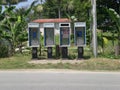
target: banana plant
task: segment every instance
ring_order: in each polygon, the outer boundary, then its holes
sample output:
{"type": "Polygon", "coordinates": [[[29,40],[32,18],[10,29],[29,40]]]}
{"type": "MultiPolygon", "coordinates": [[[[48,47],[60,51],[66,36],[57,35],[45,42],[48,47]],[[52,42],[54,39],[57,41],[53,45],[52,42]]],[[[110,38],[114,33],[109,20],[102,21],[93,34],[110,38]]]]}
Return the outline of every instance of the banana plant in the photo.
{"type": "MultiPolygon", "coordinates": [[[[111,18],[115,24],[117,30],[118,38],[118,47],[120,48],[120,16],[114,9],[110,8],[111,9],[106,9],[109,14],[111,18]]],[[[118,53],[119,55],[120,53],[119,51],[118,52],[117,50],[118,53]]],[[[118,49],[116,49],[118,50],[120,49],[118,49]]]]}
{"type": "Polygon", "coordinates": [[[5,17],[6,17],[8,12],[10,12],[13,8],[14,7],[6,8],[3,12],[2,10],[2,6],[0,4],[0,42],[2,42],[3,37],[4,39],[3,34],[3,29],[1,27],[2,23],[5,21],[5,17]]]}
{"type": "Polygon", "coordinates": [[[117,29],[120,33],[120,15],[113,9],[111,8],[107,10],[110,15],[111,18],[115,23],[117,29]]]}
{"type": "Polygon", "coordinates": [[[37,1],[35,1],[31,4],[30,8],[28,8],[25,12],[20,14],[21,13],[16,14],[14,10],[15,10],[15,7],[13,6],[8,7],[7,5],[5,8],[5,17],[2,21],[1,26],[2,30],[3,34],[2,32],[2,37],[8,41],[9,41],[9,42],[11,46],[11,53],[14,54],[15,52],[16,47],[18,47],[18,44],[22,43],[26,38],[27,34],[26,29],[27,24],[26,20],[27,16],[30,12],[32,8],[37,1]]]}
{"type": "Polygon", "coordinates": [[[28,19],[28,15],[29,15],[34,6],[38,1],[36,1],[38,0],[34,1],[28,9],[20,8],[21,9],[17,10],[17,13],[16,11],[18,18],[17,16],[18,20],[18,22],[21,24],[18,26],[18,30],[21,31],[19,35],[17,36],[18,44],[19,49],[22,54],[22,43],[28,40],[27,30],[26,32],[28,20],[26,19],[28,19]]]}

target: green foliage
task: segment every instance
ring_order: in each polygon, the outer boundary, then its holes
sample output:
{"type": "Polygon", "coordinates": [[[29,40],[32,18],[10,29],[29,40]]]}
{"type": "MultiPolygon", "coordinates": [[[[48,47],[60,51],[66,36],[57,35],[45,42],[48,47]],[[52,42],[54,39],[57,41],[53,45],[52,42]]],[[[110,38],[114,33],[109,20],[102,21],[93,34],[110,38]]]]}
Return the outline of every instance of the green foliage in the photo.
{"type": "Polygon", "coordinates": [[[86,29],[86,44],[89,45],[91,44],[91,37],[92,39],[91,35],[92,31],[88,29],[87,31],[86,29]]]}
{"type": "Polygon", "coordinates": [[[114,9],[111,9],[107,10],[110,15],[110,16],[115,23],[116,26],[119,32],[120,32],[120,16],[114,9]]]}
{"type": "Polygon", "coordinates": [[[2,45],[1,43],[0,48],[0,58],[8,57],[9,55],[8,51],[9,52],[7,45],[6,47],[6,45],[2,45]]]}
{"type": "Polygon", "coordinates": [[[28,16],[28,15],[31,11],[32,10],[34,5],[39,1],[36,0],[33,2],[32,3],[28,9],[24,12],[24,16],[28,16]]]}
{"type": "Polygon", "coordinates": [[[98,45],[100,45],[103,49],[108,43],[108,39],[107,38],[103,36],[102,32],[99,32],[97,36],[98,41],[98,45]]]}
{"type": "Polygon", "coordinates": [[[119,13],[119,9],[120,3],[117,2],[120,0],[98,0],[96,1],[97,3],[97,20],[98,28],[104,30],[104,31],[108,31],[113,30],[114,24],[113,25],[113,20],[112,20],[110,15],[109,14],[104,8],[109,8],[107,9],[112,8],[115,10],[115,11],[119,13]]]}
{"type": "Polygon", "coordinates": [[[71,34],[70,38],[71,36],[71,43],[74,43],[74,34],[71,34]]]}
{"type": "MultiPolygon", "coordinates": [[[[26,28],[27,30],[27,25],[28,21],[30,21],[32,17],[34,18],[38,18],[38,16],[44,18],[58,18],[59,16],[59,10],[61,13],[61,18],[65,18],[67,17],[73,21],[71,22],[78,21],[85,21],[87,22],[87,45],[90,45],[91,41],[91,36],[92,38],[91,31],[89,30],[90,19],[89,21],[90,15],[91,3],[90,1],[92,0],[45,0],[45,2],[41,4],[40,4],[33,8],[33,7],[37,1],[34,1],[28,9],[22,8],[16,10],[16,8],[15,6],[11,6],[14,3],[11,1],[15,1],[17,3],[21,1],[22,0],[0,0],[0,3],[5,2],[4,4],[6,4],[11,5],[9,6],[5,6],[5,9],[6,10],[2,11],[2,6],[0,6],[0,40],[3,38],[7,40],[13,48],[14,49],[19,46],[22,46],[22,43],[27,40],[27,33],[26,28]],[[41,6],[43,10],[39,10],[41,9],[41,6]],[[35,13],[33,16],[31,15],[34,13],[35,13]],[[37,8],[37,10],[34,9],[37,8]]],[[[120,31],[120,27],[119,20],[118,18],[114,19],[116,17],[120,17],[114,12],[117,11],[118,13],[118,6],[116,2],[116,0],[97,0],[97,15],[98,23],[97,21],[98,27],[105,31],[109,31],[113,32],[113,29],[115,32],[115,37],[111,36],[111,35],[109,36],[108,34],[104,35],[99,34],[98,37],[98,44],[102,47],[106,46],[108,42],[108,39],[116,40],[117,34],[120,35],[120,33],[117,31],[120,31]],[[105,7],[109,8],[113,8],[116,10],[113,10],[106,12],[105,7]],[[116,15],[111,15],[110,12],[113,14],[113,13],[116,15]],[[115,28],[116,29],[118,30],[115,31],[115,28]],[[112,22],[114,21],[115,23],[112,22]]],[[[59,36],[56,36],[56,44],[59,45],[59,36]]],[[[73,35],[71,35],[71,41],[73,44],[74,40],[73,35]]],[[[70,58],[74,58],[76,55],[71,54],[70,58]]],[[[43,37],[42,36],[41,41],[43,41],[43,37]]],[[[118,41],[120,41],[119,39],[118,41]]]]}
{"type": "Polygon", "coordinates": [[[58,18],[60,15],[61,17],[62,18],[70,16],[71,18],[71,16],[75,16],[79,21],[86,21],[88,18],[88,16],[87,16],[89,12],[88,12],[90,8],[90,0],[83,0],[85,1],[81,0],[46,0],[44,4],[43,5],[43,10],[44,10],[43,14],[45,17],[52,18],[58,18]]]}
{"type": "Polygon", "coordinates": [[[118,45],[120,45],[120,16],[115,10],[110,8],[111,9],[105,9],[109,14],[112,20],[115,24],[115,26],[117,30],[118,41],[118,45]]]}
{"type": "Polygon", "coordinates": [[[68,59],[72,60],[76,59],[76,55],[74,54],[71,55],[70,56],[69,54],[68,59]]]}
{"type": "Polygon", "coordinates": [[[0,18],[1,20],[1,24],[0,26],[1,30],[0,29],[1,33],[2,31],[1,38],[3,38],[7,41],[9,41],[9,42],[12,47],[11,48],[12,51],[10,52],[14,54],[16,48],[19,47],[21,48],[22,46],[22,44],[25,40],[26,42],[28,37],[27,33],[27,29],[26,31],[27,27],[27,19],[26,19],[28,15],[31,11],[34,5],[37,1],[35,1],[31,4],[30,8],[26,9],[24,13],[23,10],[19,9],[18,11],[21,10],[20,12],[17,12],[17,10],[15,12],[15,8],[17,7],[13,6],[5,6],[5,9],[0,15],[3,16],[5,17],[2,19],[1,19],[2,17],[0,18]]]}
{"type": "Polygon", "coordinates": [[[59,35],[56,35],[55,38],[55,44],[58,45],[59,45],[60,41],[59,37],[60,39],[59,35]]]}
{"type": "Polygon", "coordinates": [[[120,59],[120,55],[117,56],[113,53],[106,53],[99,55],[99,57],[103,58],[101,57],[107,58],[113,60],[114,59],[118,60],[117,59],[119,60],[120,59]]]}
{"type": "Polygon", "coordinates": [[[90,0],[74,0],[74,9],[75,13],[73,14],[77,17],[75,18],[78,18],[78,21],[87,21],[89,19],[88,15],[90,7],[91,7],[90,2],[91,4],[90,0]]]}

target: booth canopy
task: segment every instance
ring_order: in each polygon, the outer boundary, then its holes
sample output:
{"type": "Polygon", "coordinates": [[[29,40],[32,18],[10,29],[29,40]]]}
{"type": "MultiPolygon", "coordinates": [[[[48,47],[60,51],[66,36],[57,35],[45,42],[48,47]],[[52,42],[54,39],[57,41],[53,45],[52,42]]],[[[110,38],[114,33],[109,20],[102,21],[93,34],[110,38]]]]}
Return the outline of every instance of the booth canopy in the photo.
{"type": "Polygon", "coordinates": [[[37,19],[32,22],[39,23],[67,23],[71,22],[70,19],[66,18],[62,18],[58,19],[37,19]]]}

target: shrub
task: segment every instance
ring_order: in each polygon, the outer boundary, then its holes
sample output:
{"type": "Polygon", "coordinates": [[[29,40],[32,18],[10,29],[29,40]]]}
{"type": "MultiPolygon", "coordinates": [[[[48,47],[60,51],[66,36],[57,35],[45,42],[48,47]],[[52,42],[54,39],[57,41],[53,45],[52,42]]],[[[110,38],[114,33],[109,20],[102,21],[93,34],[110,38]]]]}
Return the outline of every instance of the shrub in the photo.
{"type": "Polygon", "coordinates": [[[0,58],[8,57],[9,56],[8,51],[9,53],[8,47],[4,45],[0,45],[0,58]]]}

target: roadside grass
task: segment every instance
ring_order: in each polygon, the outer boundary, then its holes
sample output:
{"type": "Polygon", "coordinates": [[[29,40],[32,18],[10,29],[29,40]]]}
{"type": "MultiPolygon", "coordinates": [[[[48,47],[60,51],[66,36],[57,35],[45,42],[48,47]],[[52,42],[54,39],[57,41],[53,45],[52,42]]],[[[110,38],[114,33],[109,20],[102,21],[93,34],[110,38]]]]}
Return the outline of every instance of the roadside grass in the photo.
{"type": "MultiPolygon", "coordinates": [[[[92,58],[85,60],[78,60],[80,61],[73,63],[69,63],[72,62],[74,62],[74,60],[70,60],[70,62],[65,63],[64,64],[61,59],[61,62],[55,63],[44,63],[46,64],[39,63],[35,64],[36,63],[27,63],[31,61],[31,56],[29,55],[23,55],[19,54],[12,57],[6,58],[1,58],[0,61],[0,68],[1,70],[16,69],[66,69],[79,70],[83,70],[98,71],[120,71],[120,60],[116,59],[117,60],[113,59],[115,60],[111,59],[99,58],[92,58]]],[[[40,62],[40,60],[38,61],[40,62]]]]}

